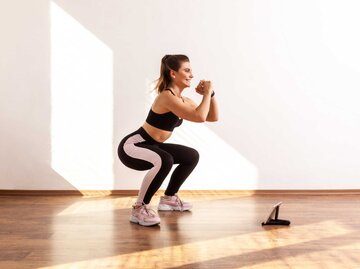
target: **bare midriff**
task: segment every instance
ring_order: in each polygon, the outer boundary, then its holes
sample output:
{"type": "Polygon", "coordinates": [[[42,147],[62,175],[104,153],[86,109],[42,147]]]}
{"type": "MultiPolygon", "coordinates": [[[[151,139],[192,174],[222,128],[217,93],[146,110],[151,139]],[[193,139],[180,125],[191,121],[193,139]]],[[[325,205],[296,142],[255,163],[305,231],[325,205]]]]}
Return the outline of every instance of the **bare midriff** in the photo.
{"type": "Polygon", "coordinates": [[[146,122],[142,126],[146,132],[155,140],[161,143],[165,141],[171,136],[172,133],[173,132],[164,130],[154,127],[146,122]]]}

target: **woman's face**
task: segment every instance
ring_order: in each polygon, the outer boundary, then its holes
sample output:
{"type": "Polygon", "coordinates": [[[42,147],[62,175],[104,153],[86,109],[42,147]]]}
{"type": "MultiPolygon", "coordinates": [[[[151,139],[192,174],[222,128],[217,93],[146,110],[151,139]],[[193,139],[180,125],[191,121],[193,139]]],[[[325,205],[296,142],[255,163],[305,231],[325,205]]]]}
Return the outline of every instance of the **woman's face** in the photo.
{"type": "Polygon", "coordinates": [[[193,79],[192,71],[191,67],[190,62],[183,62],[181,66],[177,72],[174,71],[172,79],[173,79],[173,82],[181,87],[187,88],[185,87],[190,87],[191,81],[192,77],[193,79]]]}

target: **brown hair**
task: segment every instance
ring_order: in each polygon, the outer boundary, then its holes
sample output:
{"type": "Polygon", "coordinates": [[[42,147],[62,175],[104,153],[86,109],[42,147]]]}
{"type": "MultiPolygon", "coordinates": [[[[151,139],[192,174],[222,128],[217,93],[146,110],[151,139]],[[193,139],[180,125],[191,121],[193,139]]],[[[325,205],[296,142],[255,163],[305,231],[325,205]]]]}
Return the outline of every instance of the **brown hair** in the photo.
{"type": "Polygon", "coordinates": [[[170,70],[178,71],[183,61],[184,62],[189,62],[189,58],[185,55],[166,55],[162,58],[161,63],[160,72],[160,76],[155,87],[155,91],[156,89],[158,94],[160,93],[167,88],[170,84],[171,83],[170,70]]]}

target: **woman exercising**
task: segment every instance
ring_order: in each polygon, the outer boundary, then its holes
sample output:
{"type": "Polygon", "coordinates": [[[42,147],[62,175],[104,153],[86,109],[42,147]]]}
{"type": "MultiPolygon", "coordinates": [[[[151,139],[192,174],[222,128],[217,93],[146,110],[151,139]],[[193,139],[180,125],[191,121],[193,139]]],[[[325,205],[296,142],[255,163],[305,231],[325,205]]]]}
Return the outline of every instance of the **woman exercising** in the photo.
{"type": "Polygon", "coordinates": [[[145,226],[152,226],[160,223],[160,219],[157,213],[148,206],[153,196],[159,188],[174,164],[179,164],[172,174],[164,195],[160,199],[158,210],[163,211],[183,211],[190,210],[193,206],[188,202],[182,201],[177,194],[181,186],[196,166],[199,160],[199,153],[194,149],[183,145],[164,143],[171,135],[174,128],[182,124],[183,119],[194,122],[218,121],[218,109],[211,81],[201,80],[195,91],[202,96],[202,102],[198,105],[189,98],[182,96],[183,90],[190,86],[191,79],[193,78],[192,71],[188,57],[184,55],[165,55],[161,62],[160,77],[157,82],[156,89],[158,94],[151,108],[144,124],[136,131],[123,138],[118,147],[118,155],[123,164],[130,168],[137,170],[149,170],[145,176],[139,191],[137,200],[132,210],[130,221],[145,226]]]}

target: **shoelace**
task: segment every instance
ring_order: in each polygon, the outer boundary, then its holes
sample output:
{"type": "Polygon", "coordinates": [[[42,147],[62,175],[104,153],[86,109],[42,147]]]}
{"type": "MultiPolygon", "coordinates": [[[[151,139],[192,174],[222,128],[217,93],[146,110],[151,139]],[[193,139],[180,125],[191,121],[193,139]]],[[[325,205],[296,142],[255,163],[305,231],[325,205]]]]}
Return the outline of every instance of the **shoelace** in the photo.
{"type": "Polygon", "coordinates": [[[154,209],[146,207],[145,205],[144,208],[148,215],[153,217],[157,216],[157,214],[154,209]]]}
{"type": "Polygon", "coordinates": [[[174,196],[177,198],[177,203],[181,206],[179,207],[183,208],[183,203],[179,197],[177,197],[179,196],[175,194],[174,196]]]}
{"type": "MultiPolygon", "coordinates": [[[[140,206],[140,212],[143,211],[145,211],[147,215],[152,216],[150,217],[154,217],[157,216],[156,212],[151,208],[148,206],[144,204],[140,206]]],[[[133,206],[134,208],[136,207],[134,206],[133,206]]]]}

